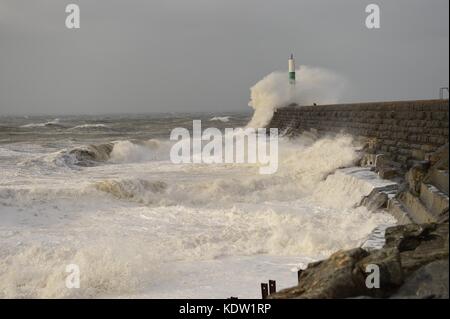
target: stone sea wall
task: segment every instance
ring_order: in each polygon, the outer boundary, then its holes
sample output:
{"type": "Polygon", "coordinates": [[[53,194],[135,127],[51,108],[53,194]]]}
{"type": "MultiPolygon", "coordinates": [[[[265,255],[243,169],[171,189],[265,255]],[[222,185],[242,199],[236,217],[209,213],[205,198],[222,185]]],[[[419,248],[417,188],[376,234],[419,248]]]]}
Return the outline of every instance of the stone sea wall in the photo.
{"type": "Polygon", "coordinates": [[[292,105],[277,109],[268,127],[278,128],[282,132],[297,134],[307,130],[316,130],[320,133],[335,133],[344,132],[368,139],[374,152],[384,154],[394,161],[404,164],[410,159],[417,160],[423,160],[429,154],[448,142],[449,136],[449,100],[418,100],[414,101],[402,101],[325,105],[303,106],[292,105]]]}

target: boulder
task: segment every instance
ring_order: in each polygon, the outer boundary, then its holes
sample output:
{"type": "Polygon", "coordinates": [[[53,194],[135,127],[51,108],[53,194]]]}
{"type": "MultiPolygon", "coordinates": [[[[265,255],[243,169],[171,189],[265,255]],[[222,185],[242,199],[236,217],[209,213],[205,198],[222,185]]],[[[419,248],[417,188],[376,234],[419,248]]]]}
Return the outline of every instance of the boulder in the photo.
{"type": "Polygon", "coordinates": [[[367,209],[371,211],[375,211],[382,208],[386,208],[387,206],[388,198],[388,194],[385,192],[381,191],[377,189],[375,189],[371,191],[368,196],[364,197],[361,202],[361,205],[366,207],[367,209]]]}
{"type": "Polygon", "coordinates": [[[396,226],[386,229],[385,236],[386,242],[383,248],[379,250],[367,251],[361,248],[337,252],[328,259],[309,264],[307,268],[300,273],[298,286],[282,290],[268,297],[273,299],[296,298],[366,298],[362,296],[381,298],[390,297],[401,298],[407,296],[443,298],[448,295],[449,222],[440,224],[433,223],[425,224],[411,224],[396,226]],[[380,288],[367,288],[366,283],[369,265],[377,265],[379,270],[380,288]],[[446,285],[438,281],[446,279],[446,285]],[[447,270],[446,278],[442,273],[447,270]]]}
{"type": "Polygon", "coordinates": [[[449,299],[449,259],[445,260],[441,260],[435,261],[423,266],[417,270],[408,278],[404,284],[391,298],[396,299],[402,299],[406,298],[410,299],[415,298],[432,298],[449,299]]]}
{"type": "Polygon", "coordinates": [[[299,277],[299,285],[295,287],[282,290],[275,294],[269,296],[269,298],[277,299],[294,298],[316,299],[331,298],[345,298],[364,294],[366,288],[364,282],[361,277],[354,281],[354,271],[356,263],[364,257],[368,255],[368,252],[360,248],[344,251],[339,251],[326,260],[314,263],[308,265],[308,268],[303,271],[299,277]]]}
{"type": "Polygon", "coordinates": [[[436,224],[406,224],[387,228],[385,232],[385,243],[384,248],[388,248],[395,247],[401,251],[412,250],[416,248],[420,243],[420,239],[431,231],[435,229],[436,224]]]}
{"type": "MultiPolygon", "coordinates": [[[[357,266],[362,274],[365,274],[369,265],[376,265],[379,267],[380,281],[380,289],[367,289],[366,294],[375,296],[376,297],[383,297],[397,288],[404,282],[404,276],[400,257],[400,253],[397,248],[388,248],[374,251],[369,255],[358,262],[357,266]]],[[[361,279],[365,281],[365,276],[361,279]]]]}
{"type": "Polygon", "coordinates": [[[448,223],[444,223],[442,224],[427,224],[427,227],[424,227],[423,232],[416,236],[406,237],[399,243],[400,256],[402,264],[402,267],[406,275],[408,275],[424,265],[437,260],[448,259],[449,253],[449,232],[448,223]]]}
{"type": "Polygon", "coordinates": [[[403,270],[408,274],[426,264],[436,260],[448,258],[449,252],[449,246],[448,242],[449,236],[449,223],[443,223],[441,224],[431,223],[429,224],[411,224],[392,227],[387,229],[385,233],[385,239],[386,241],[384,249],[389,248],[397,248],[399,251],[403,270]]]}

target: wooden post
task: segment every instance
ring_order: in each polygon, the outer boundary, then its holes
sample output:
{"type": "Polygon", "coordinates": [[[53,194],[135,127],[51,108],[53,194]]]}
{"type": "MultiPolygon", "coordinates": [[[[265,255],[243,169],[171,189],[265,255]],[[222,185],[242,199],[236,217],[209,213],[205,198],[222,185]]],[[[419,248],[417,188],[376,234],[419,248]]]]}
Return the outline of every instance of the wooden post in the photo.
{"type": "Polygon", "coordinates": [[[261,287],[262,299],[267,299],[268,293],[268,284],[266,283],[261,283],[261,287]]]}
{"type": "Polygon", "coordinates": [[[269,280],[269,294],[272,294],[276,292],[276,281],[274,280],[269,280]]]}

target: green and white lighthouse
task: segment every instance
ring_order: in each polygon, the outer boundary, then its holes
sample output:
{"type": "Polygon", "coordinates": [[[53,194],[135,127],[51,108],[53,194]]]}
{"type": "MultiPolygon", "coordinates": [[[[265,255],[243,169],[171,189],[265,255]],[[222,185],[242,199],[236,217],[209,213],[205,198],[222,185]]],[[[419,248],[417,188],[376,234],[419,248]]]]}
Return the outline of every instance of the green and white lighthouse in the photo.
{"type": "Polygon", "coordinates": [[[296,78],[295,77],[295,61],[292,53],[288,61],[289,77],[289,82],[291,85],[295,85],[296,78]]]}

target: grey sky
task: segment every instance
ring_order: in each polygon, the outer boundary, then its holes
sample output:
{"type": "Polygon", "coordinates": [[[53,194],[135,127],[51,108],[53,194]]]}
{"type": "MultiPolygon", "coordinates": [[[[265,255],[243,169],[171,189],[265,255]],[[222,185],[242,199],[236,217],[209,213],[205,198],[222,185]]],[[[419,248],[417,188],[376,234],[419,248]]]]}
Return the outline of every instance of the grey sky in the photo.
{"type": "Polygon", "coordinates": [[[0,114],[150,112],[173,111],[231,111],[248,109],[249,87],[271,71],[287,69],[287,57],[292,52],[296,55],[297,63],[328,68],[346,77],[351,85],[343,101],[360,101],[437,98],[439,87],[449,85],[449,0],[389,0],[383,1],[339,0],[271,0],[121,0],[0,0],[0,114]],[[365,6],[371,2],[381,6],[381,30],[368,30],[365,26],[365,6]],[[65,26],[65,6],[70,3],[80,4],[81,13],[81,30],[68,30],[65,26]]]}

